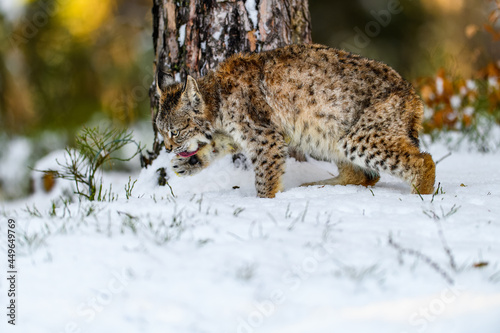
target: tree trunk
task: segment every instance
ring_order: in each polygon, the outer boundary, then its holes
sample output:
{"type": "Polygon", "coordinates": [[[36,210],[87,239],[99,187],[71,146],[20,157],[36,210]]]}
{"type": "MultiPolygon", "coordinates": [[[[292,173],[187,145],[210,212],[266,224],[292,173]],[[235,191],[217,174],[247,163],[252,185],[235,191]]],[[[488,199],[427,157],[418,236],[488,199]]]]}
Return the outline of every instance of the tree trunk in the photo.
{"type": "MultiPolygon", "coordinates": [[[[155,54],[155,69],[158,65],[162,70],[171,72],[179,83],[188,74],[196,78],[206,74],[233,53],[269,50],[295,43],[311,43],[311,30],[308,0],[154,0],[153,9],[153,39],[155,54]]],[[[151,116],[154,121],[157,110],[158,100],[154,81],[150,88],[151,116]]],[[[158,136],[156,127],[153,120],[155,140],[148,164],[158,155],[161,148],[161,140],[158,136]]]]}

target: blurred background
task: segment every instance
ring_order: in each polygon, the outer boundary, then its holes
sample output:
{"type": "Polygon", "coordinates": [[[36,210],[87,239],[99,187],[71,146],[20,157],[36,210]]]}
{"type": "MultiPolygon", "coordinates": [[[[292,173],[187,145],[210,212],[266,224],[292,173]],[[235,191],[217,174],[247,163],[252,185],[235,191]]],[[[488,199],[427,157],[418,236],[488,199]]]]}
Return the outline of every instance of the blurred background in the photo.
{"type": "MultiPolygon", "coordinates": [[[[72,143],[76,131],[84,124],[106,120],[116,124],[131,125],[150,118],[148,90],[153,78],[152,67],[153,58],[151,0],[0,0],[0,196],[13,197],[26,192],[30,185],[8,189],[9,177],[2,173],[2,164],[10,163],[15,156],[12,151],[26,151],[24,158],[28,163],[52,150],[72,143]]],[[[474,114],[479,108],[499,119],[498,62],[500,54],[498,25],[499,5],[497,1],[485,0],[357,0],[349,1],[309,0],[315,42],[349,50],[388,63],[416,85],[428,107],[425,130],[445,129],[462,130],[474,123],[474,114]]]]}
{"type": "Polygon", "coordinates": [[[153,55],[151,33],[151,0],[0,0],[0,89],[1,127],[10,134],[32,135],[42,130],[53,130],[71,133],[82,124],[90,120],[97,112],[122,123],[130,123],[148,112],[147,90],[152,80],[151,76],[153,55]]]}
{"type": "Polygon", "coordinates": [[[313,39],[324,44],[340,47],[386,62],[395,68],[405,77],[412,80],[422,76],[435,74],[438,69],[444,68],[455,76],[459,75],[469,77],[493,59],[498,59],[499,51],[498,47],[484,27],[488,22],[488,17],[496,7],[495,1],[481,0],[368,0],[344,1],[326,1],[310,0],[310,8],[312,15],[313,39]],[[368,39],[359,38],[362,32],[368,39]],[[375,35],[372,39],[370,34],[375,35]]]}

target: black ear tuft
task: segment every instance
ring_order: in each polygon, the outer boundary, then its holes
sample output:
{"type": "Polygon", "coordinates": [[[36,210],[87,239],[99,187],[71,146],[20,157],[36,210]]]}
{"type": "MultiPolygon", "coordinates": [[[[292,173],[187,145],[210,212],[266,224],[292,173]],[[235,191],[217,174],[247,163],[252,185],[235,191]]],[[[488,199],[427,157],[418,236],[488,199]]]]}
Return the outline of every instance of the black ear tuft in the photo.
{"type": "Polygon", "coordinates": [[[187,78],[184,82],[183,87],[181,91],[184,92],[185,92],[187,85],[187,78]]]}
{"type": "Polygon", "coordinates": [[[174,84],[175,82],[174,78],[171,73],[166,72],[162,71],[164,70],[158,69],[156,73],[155,81],[158,94],[160,95],[165,91],[167,87],[174,84]]]}

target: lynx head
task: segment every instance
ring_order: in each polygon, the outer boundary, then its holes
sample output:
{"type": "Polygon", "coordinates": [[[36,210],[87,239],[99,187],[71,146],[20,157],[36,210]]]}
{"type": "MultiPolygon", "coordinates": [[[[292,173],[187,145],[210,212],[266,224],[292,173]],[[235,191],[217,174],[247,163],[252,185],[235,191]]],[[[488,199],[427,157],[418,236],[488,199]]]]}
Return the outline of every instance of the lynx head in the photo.
{"type": "Polygon", "coordinates": [[[156,85],[160,100],[159,110],[156,119],[156,124],[159,131],[163,136],[165,146],[168,152],[172,151],[177,154],[183,157],[189,157],[195,154],[199,148],[210,142],[212,138],[212,128],[210,123],[205,116],[205,103],[198,87],[196,80],[192,77],[188,76],[184,84],[176,83],[170,74],[158,71],[156,78],[156,85]]]}

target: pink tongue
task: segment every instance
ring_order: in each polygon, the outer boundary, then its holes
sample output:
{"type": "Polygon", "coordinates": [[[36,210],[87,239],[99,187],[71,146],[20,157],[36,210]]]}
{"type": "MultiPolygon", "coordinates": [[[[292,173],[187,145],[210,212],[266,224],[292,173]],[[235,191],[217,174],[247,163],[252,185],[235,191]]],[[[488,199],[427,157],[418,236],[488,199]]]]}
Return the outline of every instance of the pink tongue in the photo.
{"type": "Polygon", "coordinates": [[[196,154],[198,150],[191,152],[184,152],[177,154],[180,156],[185,158],[190,157],[196,154]]]}

